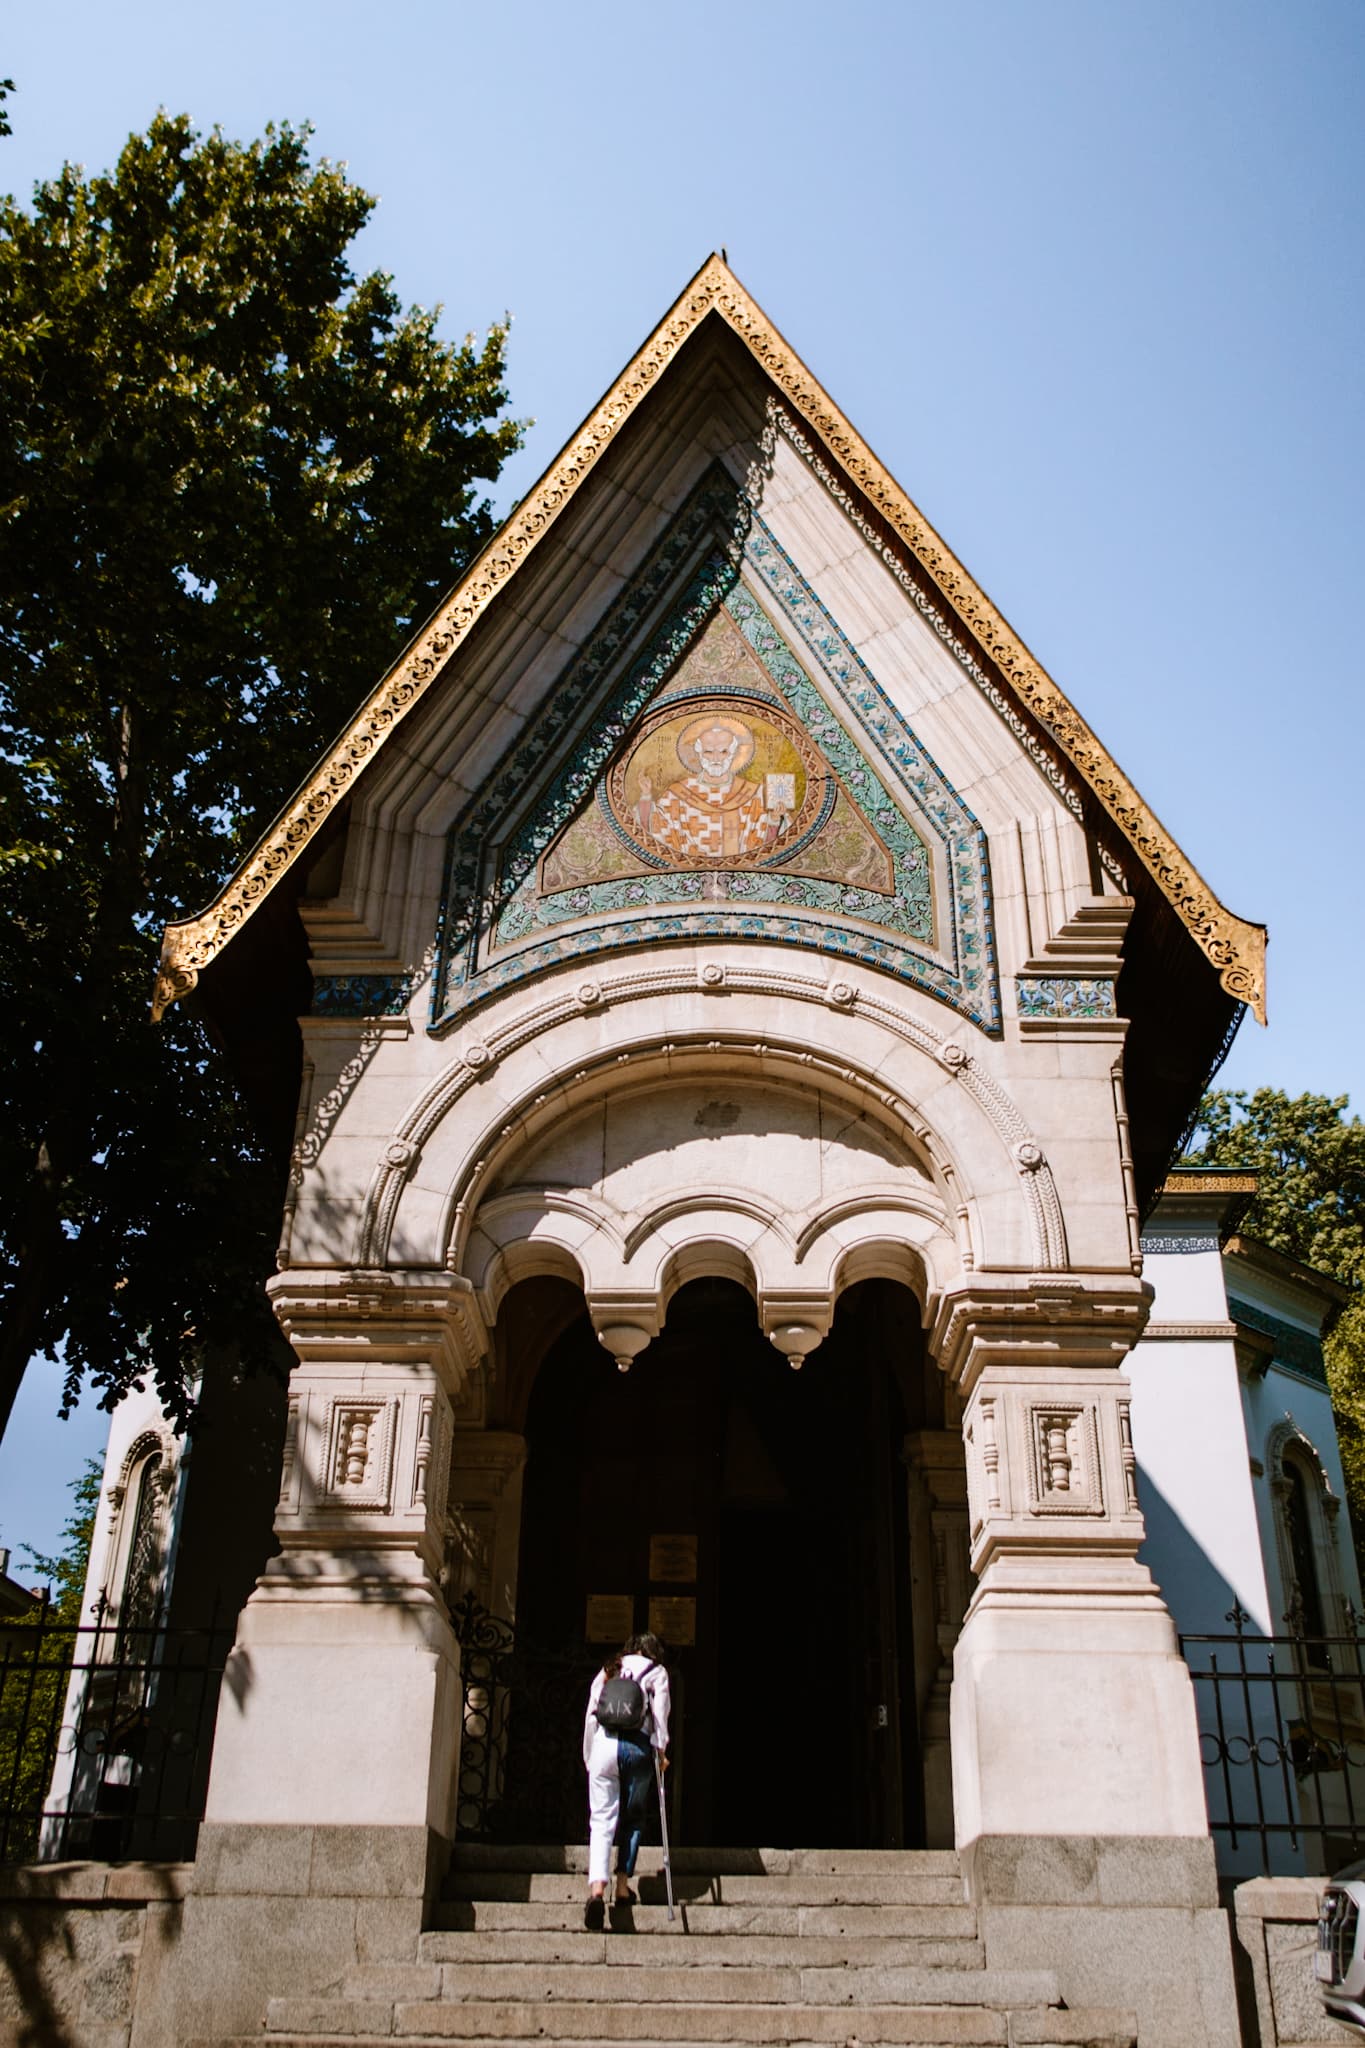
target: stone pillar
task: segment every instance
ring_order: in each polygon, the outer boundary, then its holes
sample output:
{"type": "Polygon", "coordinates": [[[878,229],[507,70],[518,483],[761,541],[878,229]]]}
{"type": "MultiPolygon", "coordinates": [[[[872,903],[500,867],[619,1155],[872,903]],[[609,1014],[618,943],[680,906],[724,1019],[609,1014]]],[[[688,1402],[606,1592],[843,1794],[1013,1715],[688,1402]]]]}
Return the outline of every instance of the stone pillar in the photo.
{"type": "Polygon", "coordinates": [[[1136,1554],[1144,1536],[1130,1432],[1128,1383],[1117,1368],[1145,1324],[1151,1291],[1135,1277],[974,1275],[942,1300],[934,1327],[935,1355],[962,1397],[972,1566],[978,1580],[955,1650],[951,1718],[956,1836],[993,1968],[1045,1954],[1058,1971],[1067,2003],[1136,2009],[1144,2048],[1238,2042],[1228,1931],[1217,1900],[1191,1682],[1162,1596],[1136,1554]]]}
{"type": "Polygon", "coordinates": [[[285,1273],[269,1283],[276,1313],[299,1358],[291,1379],[276,1534],[281,1546],[244,1609],[225,1680],[207,1801],[209,1825],[258,1823],[399,1828],[425,1831],[439,1843],[451,1835],[459,1729],[459,1657],[439,1581],[445,1560],[452,1403],[483,1338],[466,1281],[446,1274],[285,1273]]]}
{"type": "Polygon", "coordinates": [[[286,1271],[269,1283],[276,1313],[298,1356],[290,1387],[276,1533],[280,1546],[243,1611],[221,1690],[206,1808],[175,1966],[178,2038],[218,2040],[260,2032],[270,1995],[302,1996],[346,1980],[355,1970],[416,1959],[418,1937],[449,1857],[461,1729],[460,1659],[439,1580],[445,1562],[452,1403],[486,1349],[468,1281],[441,1273],[286,1271]]]}
{"type": "Polygon", "coordinates": [[[967,1491],[961,1425],[951,1429],[914,1431],[904,1439],[903,1456],[908,1472],[908,1507],[917,1718],[924,1799],[926,1848],[953,1848],[955,1841],[950,1725],[953,1654],[973,1585],[969,1562],[967,1491]]]}

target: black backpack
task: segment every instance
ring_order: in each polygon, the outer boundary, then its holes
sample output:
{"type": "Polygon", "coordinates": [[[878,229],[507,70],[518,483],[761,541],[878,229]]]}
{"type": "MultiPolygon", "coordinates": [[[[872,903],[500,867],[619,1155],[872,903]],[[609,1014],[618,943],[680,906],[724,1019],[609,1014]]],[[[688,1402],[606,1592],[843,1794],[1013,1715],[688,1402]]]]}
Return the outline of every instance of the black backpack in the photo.
{"type": "MultiPolygon", "coordinates": [[[[649,1714],[648,1702],[641,1681],[622,1673],[604,1681],[594,1713],[599,1726],[609,1734],[618,1735],[642,1731],[649,1714]]],[[[647,1672],[657,1667],[652,1663],[645,1668],[647,1672]]]]}

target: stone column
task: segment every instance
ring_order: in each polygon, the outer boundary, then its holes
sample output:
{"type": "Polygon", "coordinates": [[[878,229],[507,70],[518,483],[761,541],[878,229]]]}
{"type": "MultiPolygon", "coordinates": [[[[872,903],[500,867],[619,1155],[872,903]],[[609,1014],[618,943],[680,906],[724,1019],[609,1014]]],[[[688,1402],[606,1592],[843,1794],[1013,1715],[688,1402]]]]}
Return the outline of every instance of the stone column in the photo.
{"type": "Polygon", "coordinates": [[[459,1727],[459,1658],[439,1581],[445,1561],[452,1402],[482,1350],[482,1333],[465,1280],[447,1274],[292,1273],[270,1282],[273,1305],[299,1359],[291,1379],[276,1533],[281,1546],[244,1609],[225,1680],[207,1801],[208,1823],[402,1828],[442,1843],[451,1835],[459,1727]]]}
{"type": "Polygon", "coordinates": [[[1129,1423],[1129,1384],[1117,1368],[1146,1321],[1151,1291],[1135,1277],[974,1275],[943,1299],[935,1321],[934,1353],[962,1398],[972,1567],[979,1579],[955,1649],[951,1715],[955,1831],[993,1967],[1010,1967],[1043,1953],[1058,1968],[1067,2004],[1136,2008],[1144,2048],[1238,2041],[1230,1953],[1208,1834],[1192,1685],[1162,1596],[1136,1554],[1144,1536],[1129,1423]]]}
{"type": "Polygon", "coordinates": [[[953,1848],[955,1839],[950,1727],[953,1654],[973,1585],[969,1563],[967,1488],[961,1425],[951,1429],[914,1431],[906,1437],[902,1453],[908,1472],[908,1504],[917,1719],[924,1797],[926,1848],[953,1848]]]}

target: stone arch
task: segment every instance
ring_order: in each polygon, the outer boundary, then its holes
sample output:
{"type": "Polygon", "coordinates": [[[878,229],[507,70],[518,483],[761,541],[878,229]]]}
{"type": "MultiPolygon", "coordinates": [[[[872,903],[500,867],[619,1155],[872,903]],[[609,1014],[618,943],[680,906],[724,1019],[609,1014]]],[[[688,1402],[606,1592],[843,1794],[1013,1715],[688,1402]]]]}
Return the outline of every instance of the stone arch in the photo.
{"type": "Polygon", "coordinates": [[[587,1091],[655,1082],[698,1060],[779,1083],[789,1073],[856,1101],[925,1161],[941,1192],[959,1271],[989,1264],[1059,1271],[1068,1265],[1064,1221],[1048,1162],[1016,1106],[975,1055],[942,1038],[880,993],[791,973],[750,976],[771,999],[771,1032],[755,1032],[753,1003],[745,1003],[746,1026],[736,1029],[706,996],[740,990],[746,977],[735,967],[641,969],[553,995],[469,1044],[409,1110],[383,1154],[365,1200],[356,1259],[364,1267],[458,1263],[469,1217],[510,1146],[523,1144],[539,1125],[571,1112],[587,1091]],[[786,1006],[792,997],[820,1011],[799,1036],[786,1006]]]}

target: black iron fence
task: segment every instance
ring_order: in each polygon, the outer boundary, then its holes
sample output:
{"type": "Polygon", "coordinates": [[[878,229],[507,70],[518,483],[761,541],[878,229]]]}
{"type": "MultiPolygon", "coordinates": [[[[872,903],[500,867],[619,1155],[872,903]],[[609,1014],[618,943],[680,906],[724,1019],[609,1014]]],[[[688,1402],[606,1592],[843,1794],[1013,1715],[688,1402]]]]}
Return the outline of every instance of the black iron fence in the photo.
{"type": "Polygon", "coordinates": [[[122,1626],[110,1620],[74,1627],[46,1608],[0,1627],[0,1863],[73,1858],[173,1860],[191,1858],[203,1808],[219,1691],[234,1631],[213,1621],[204,1629],[122,1626]]]}
{"type": "Polygon", "coordinates": [[[467,1595],[452,1608],[452,1621],[461,1646],[463,1722],[456,1825],[458,1836],[532,1843],[553,1843],[576,1839],[582,1830],[583,1789],[579,1751],[587,1692],[601,1660],[601,1650],[579,1643],[553,1649],[535,1646],[467,1595]]]}
{"type": "Polygon", "coordinates": [[[1181,1645],[1194,1685],[1210,1824],[1218,1849],[1220,1868],[1237,1876],[1329,1873],[1365,1854],[1365,1644],[1358,1633],[1328,1637],[1293,1633],[1271,1637],[1248,1631],[1249,1615],[1237,1605],[1228,1615],[1231,1634],[1182,1636],[1181,1645]]]}

